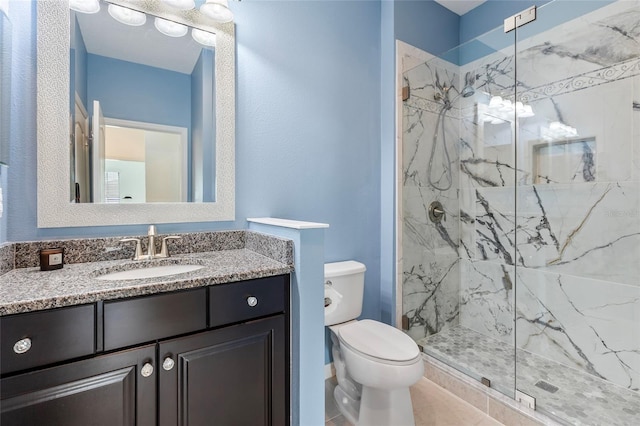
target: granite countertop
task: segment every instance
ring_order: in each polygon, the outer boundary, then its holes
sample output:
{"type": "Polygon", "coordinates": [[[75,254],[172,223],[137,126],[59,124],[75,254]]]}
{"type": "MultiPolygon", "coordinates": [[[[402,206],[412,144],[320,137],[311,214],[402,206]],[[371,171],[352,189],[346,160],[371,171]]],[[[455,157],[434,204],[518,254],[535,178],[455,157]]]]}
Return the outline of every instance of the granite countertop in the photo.
{"type": "Polygon", "coordinates": [[[58,270],[50,271],[42,271],[37,267],[14,269],[0,277],[0,316],[95,302],[199,287],[290,273],[293,269],[291,265],[282,263],[248,249],[235,249],[175,255],[170,258],[147,261],[119,260],[69,264],[58,270]],[[98,280],[98,276],[107,273],[149,266],[161,266],[171,264],[198,264],[204,267],[191,272],[161,277],[129,280],[98,280]]]}

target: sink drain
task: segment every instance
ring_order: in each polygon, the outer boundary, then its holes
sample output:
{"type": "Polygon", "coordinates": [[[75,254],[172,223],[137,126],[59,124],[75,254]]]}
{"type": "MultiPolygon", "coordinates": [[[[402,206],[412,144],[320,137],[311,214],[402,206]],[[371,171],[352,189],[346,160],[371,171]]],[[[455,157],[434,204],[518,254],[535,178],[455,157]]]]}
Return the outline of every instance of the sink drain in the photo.
{"type": "Polygon", "coordinates": [[[559,388],[547,382],[540,380],[534,385],[548,392],[553,393],[554,393],[559,390],[559,388]]]}

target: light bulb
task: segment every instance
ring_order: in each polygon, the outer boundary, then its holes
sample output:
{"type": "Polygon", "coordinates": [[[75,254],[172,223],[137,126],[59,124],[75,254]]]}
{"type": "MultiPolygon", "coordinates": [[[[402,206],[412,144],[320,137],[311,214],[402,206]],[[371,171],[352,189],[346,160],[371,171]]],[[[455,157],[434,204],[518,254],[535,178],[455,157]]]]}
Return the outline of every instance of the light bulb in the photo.
{"type": "Polygon", "coordinates": [[[202,30],[193,28],[191,33],[194,40],[199,43],[206,46],[210,46],[214,47],[216,44],[216,34],[202,30]]]}
{"type": "Polygon", "coordinates": [[[112,4],[108,5],[108,11],[111,16],[119,22],[128,25],[135,26],[139,26],[143,25],[146,21],[146,15],[142,12],[137,11],[124,7],[112,4]]]}
{"type": "Polygon", "coordinates": [[[489,106],[491,108],[496,108],[501,106],[503,101],[501,97],[499,96],[493,96],[490,101],[489,106]]]}
{"type": "Polygon", "coordinates": [[[523,108],[522,112],[520,113],[520,117],[525,118],[532,117],[535,115],[530,105],[524,105],[523,108]]]}
{"type": "Polygon", "coordinates": [[[513,105],[511,101],[507,99],[506,99],[504,100],[503,100],[502,104],[499,108],[499,111],[503,112],[507,112],[507,113],[515,111],[514,110],[513,105]]]}
{"type": "Polygon", "coordinates": [[[91,14],[96,13],[100,11],[100,5],[98,0],[69,0],[69,6],[72,10],[83,13],[91,14]]]}
{"type": "Polygon", "coordinates": [[[154,21],[155,28],[159,31],[164,34],[171,37],[181,37],[185,35],[188,31],[188,27],[184,25],[174,22],[160,18],[156,17],[154,21]]]}
{"type": "Polygon", "coordinates": [[[200,11],[205,15],[217,22],[224,23],[231,22],[233,19],[233,14],[228,7],[228,0],[207,0],[206,3],[200,6],[200,11]]]}

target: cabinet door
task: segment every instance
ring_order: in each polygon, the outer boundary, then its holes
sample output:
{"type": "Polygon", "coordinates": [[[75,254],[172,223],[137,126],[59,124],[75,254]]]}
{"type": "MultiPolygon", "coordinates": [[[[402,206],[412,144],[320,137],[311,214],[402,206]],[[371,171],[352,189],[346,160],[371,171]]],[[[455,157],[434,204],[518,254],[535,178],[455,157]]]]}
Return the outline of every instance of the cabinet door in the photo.
{"type": "Polygon", "coordinates": [[[33,425],[62,426],[107,426],[126,425],[153,426],[156,421],[156,372],[149,374],[149,366],[145,371],[145,378],[140,372],[147,362],[155,369],[155,344],[144,347],[26,373],[3,379],[0,384],[1,406],[0,424],[4,426],[33,425]]]}
{"type": "Polygon", "coordinates": [[[164,426],[213,426],[217,425],[234,426],[284,425],[288,422],[287,385],[285,337],[285,315],[277,316],[219,329],[183,338],[162,342],[159,346],[159,353],[162,370],[159,375],[159,425],[164,426]]]}

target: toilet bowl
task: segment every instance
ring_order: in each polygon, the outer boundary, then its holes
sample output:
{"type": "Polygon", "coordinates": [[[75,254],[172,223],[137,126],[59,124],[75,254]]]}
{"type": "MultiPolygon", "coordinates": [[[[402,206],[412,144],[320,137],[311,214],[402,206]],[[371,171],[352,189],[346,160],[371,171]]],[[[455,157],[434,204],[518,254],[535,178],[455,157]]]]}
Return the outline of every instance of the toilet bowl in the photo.
{"type": "Polygon", "coordinates": [[[351,261],[325,264],[325,324],[330,327],[333,346],[332,351],[338,384],[334,392],[337,405],[342,414],[352,423],[358,425],[402,426],[415,424],[409,391],[409,387],[418,381],[425,371],[419,348],[411,338],[396,328],[380,322],[366,319],[359,321],[353,320],[361,314],[365,267],[362,263],[351,261]]]}

